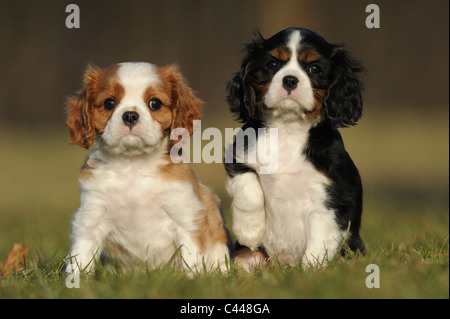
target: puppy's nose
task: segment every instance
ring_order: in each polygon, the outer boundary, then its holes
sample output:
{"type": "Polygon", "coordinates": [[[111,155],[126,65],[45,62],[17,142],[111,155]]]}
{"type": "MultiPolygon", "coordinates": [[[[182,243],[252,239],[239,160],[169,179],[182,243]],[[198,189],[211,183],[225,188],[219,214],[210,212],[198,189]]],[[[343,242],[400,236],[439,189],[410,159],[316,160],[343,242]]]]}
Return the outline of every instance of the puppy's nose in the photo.
{"type": "Polygon", "coordinates": [[[128,111],[124,113],[123,114],[122,118],[124,123],[130,127],[130,128],[136,124],[139,118],[139,114],[136,112],[132,111],[128,111]]]}
{"type": "Polygon", "coordinates": [[[289,93],[296,88],[299,81],[297,77],[289,75],[284,77],[283,77],[282,81],[283,85],[283,89],[284,87],[288,92],[289,93]]]}

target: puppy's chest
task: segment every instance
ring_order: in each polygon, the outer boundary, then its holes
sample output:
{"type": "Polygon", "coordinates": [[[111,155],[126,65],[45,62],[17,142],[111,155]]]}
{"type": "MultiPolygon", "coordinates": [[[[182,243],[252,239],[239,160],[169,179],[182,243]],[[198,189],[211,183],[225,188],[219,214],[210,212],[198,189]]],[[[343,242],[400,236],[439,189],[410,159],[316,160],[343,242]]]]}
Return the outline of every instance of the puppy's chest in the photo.
{"type": "Polygon", "coordinates": [[[105,163],[103,162],[92,169],[89,178],[84,180],[80,179],[81,185],[83,190],[97,195],[107,206],[110,214],[120,214],[124,212],[129,215],[137,214],[142,211],[154,211],[158,209],[162,206],[161,195],[166,189],[168,185],[164,181],[156,166],[152,166],[140,165],[136,163],[105,163]]]}
{"type": "Polygon", "coordinates": [[[164,184],[159,175],[155,170],[147,170],[132,166],[121,168],[110,168],[106,167],[103,171],[98,171],[98,183],[103,193],[113,202],[118,202],[118,204],[124,204],[128,206],[135,206],[140,204],[147,205],[157,201],[158,194],[161,192],[164,184]]]}
{"type": "Polygon", "coordinates": [[[86,195],[86,205],[90,200],[97,206],[102,215],[103,226],[108,230],[107,242],[116,244],[123,248],[132,255],[149,262],[167,260],[173,252],[173,244],[177,227],[183,222],[190,226],[191,220],[185,217],[170,213],[167,208],[174,193],[178,193],[186,188],[176,183],[169,183],[162,177],[157,165],[152,166],[144,165],[112,163],[112,164],[103,163],[94,169],[89,179],[81,181],[83,191],[86,195]]]}
{"type": "Polygon", "coordinates": [[[278,166],[276,171],[271,174],[260,174],[260,180],[266,198],[266,202],[271,210],[290,211],[305,208],[302,210],[312,210],[323,209],[326,204],[327,198],[327,186],[330,185],[330,180],[315,168],[313,163],[309,161],[304,153],[308,141],[309,131],[303,129],[287,127],[278,129],[278,166]]]}

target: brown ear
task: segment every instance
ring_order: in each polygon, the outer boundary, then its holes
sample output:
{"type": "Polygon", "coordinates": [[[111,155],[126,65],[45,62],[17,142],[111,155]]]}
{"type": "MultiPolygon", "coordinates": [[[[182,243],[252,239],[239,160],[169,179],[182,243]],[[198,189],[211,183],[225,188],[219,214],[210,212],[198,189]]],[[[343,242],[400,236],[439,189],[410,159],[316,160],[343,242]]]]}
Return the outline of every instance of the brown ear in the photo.
{"type": "Polygon", "coordinates": [[[89,100],[89,87],[94,84],[92,83],[95,78],[95,74],[98,72],[99,68],[94,66],[89,66],[85,74],[84,80],[85,88],[78,92],[75,96],[68,99],[66,106],[66,113],[67,117],[66,124],[70,131],[71,141],[71,145],[78,145],[87,149],[93,144],[95,136],[95,130],[93,118],[93,108],[92,101],[89,100]]]}
{"type": "MultiPolygon", "coordinates": [[[[201,109],[202,101],[196,96],[191,88],[190,88],[181,74],[174,65],[164,68],[167,75],[171,86],[172,108],[172,121],[171,130],[178,128],[186,128],[191,136],[194,130],[193,121],[201,119],[201,109]]],[[[173,143],[177,142],[175,139],[173,143]]]]}

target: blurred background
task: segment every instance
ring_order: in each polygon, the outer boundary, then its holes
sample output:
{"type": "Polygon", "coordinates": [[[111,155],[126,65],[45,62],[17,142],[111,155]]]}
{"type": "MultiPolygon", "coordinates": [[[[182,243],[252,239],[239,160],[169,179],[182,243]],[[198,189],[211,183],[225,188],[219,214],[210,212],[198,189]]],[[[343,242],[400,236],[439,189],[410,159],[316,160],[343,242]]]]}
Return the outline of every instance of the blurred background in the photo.
{"type": "MultiPolygon", "coordinates": [[[[70,219],[79,206],[78,171],[88,151],[68,144],[69,134],[64,124],[64,105],[66,97],[81,88],[82,75],[89,62],[104,67],[123,61],[148,61],[159,65],[178,64],[189,83],[205,102],[202,128],[216,127],[224,131],[224,127],[239,127],[228,111],[225,101],[225,84],[239,68],[244,44],[248,42],[256,29],[268,37],[287,27],[295,26],[313,29],[332,43],[344,43],[356,58],[362,60],[368,72],[364,77],[364,116],[356,127],[341,130],[348,150],[360,170],[365,188],[365,209],[363,223],[363,238],[374,246],[383,236],[370,230],[370,222],[380,220],[380,231],[406,220],[413,222],[419,216],[435,216],[415,226],[420,232],[438,226],[448,230],[449,125],[449,0],[408,1],[320,0],[147,0],[98,0],[94,1],[30,0],[4,1],[0,0],[0,259],[6,254],[12,243],[21,241],[45,255],[52,251],[63,252],[69,248],[70,219]],[[80,7],[80,29],[68,29],[65,25],[67,4],[74,2],[80,7]],[[365,7],[374,2],[380,7],[380,29],[368,29],[365,24],[366,16],[365,7]]],[[[194,164],[204,183],[213,187],[222,198],[225,212],[229,214],[229,200],[224,189],[226,177],[222,164],[194,164]]]]}

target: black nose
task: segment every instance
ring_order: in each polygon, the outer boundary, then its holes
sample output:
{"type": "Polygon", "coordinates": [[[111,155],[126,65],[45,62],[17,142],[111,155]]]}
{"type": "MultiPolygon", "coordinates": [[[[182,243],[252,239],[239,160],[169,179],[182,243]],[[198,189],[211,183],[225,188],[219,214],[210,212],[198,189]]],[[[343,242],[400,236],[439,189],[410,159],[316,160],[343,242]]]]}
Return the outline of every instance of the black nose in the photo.
{"type": "Polygon", "coordinates": [[[288,92],[289,93],[296,88],[299,81],[298,78],[288,75],[290,76],[285,76],[282,80],[283,86],[288,92]]]}
{"type": "Polygon", "coordinates": [[[131,111],[127,111],[129,112],[125,112],[122,117],[124,123],[129,126],[131,127],[135,125],[137,122],[139,118],[139,114],[137,112],[131,111]]]}

